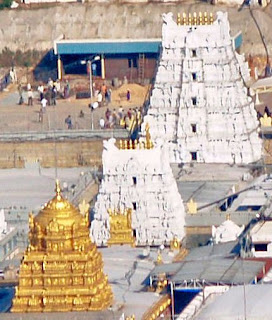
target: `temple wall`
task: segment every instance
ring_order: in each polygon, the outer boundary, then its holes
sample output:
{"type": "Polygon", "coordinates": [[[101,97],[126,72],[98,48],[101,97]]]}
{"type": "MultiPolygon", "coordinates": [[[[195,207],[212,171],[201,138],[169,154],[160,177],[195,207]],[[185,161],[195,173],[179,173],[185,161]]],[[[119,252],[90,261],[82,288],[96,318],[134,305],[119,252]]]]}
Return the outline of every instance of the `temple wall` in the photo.
{"type": "Polygon", "coordinates": [[[102,154],[103,144],[101,140],[86,140],[76,141],[65,141],[59,142],[49,141],[43,142],[19,142],[7,143],[0,142],[1,155],[0,156],[0,168],[23,168],[28,162],[30,163],[39,161],[40,165],[43,167],[55,167],[55,155],[57,154],[58,161],[57,163],[58,167],[66,167],[89,166],[101,166],[102,162],[102,154]]]}
{"type": "MultiPolygon", "coordinates": [[[[182,13],[206,11],[215,13],[219,8],[204,2],[198,3],[183,2],[169,3],[117,3],[113,2],[99,2],[64,4],[49,4],[47,8],[35,6],[20,9],[0,11],[0,52],[5,46],[15,51],[17,49],[25,50],[30,49],[43,50],[47,50],[53,47],[53,41],[64,34],[67,39],[113,38],[156,38],[161,37],[161,15],[165,12],[182,13]]],[[[223,4],[219,9],[223,11],[228,10],[232,35],[236,35],[241,29],[243,37],[243,44],[241,51],[247,54],[257,55],[255,54],[265,55],[264,47],[258,30],[250,14],[249,10],[245,9],[238,12],[237,6],[225,8],[223,4]]],[[[270,27],[270,16],[261,10],[254,10],[254,15],[259,24],[264,36],[269,51],[271,54],[272,31],[270,27]]]]}

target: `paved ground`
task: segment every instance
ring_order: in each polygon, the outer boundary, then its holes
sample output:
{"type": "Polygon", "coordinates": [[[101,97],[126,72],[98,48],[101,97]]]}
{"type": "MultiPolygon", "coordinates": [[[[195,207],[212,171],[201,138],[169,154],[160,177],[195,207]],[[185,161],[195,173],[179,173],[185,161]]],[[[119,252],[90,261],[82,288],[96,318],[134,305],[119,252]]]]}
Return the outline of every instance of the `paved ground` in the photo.
{"type": "Polygon", "coordinates": [[[34,91],[34,102],[33,106],[27,106],[27,92],[23,93],[25,103],[23,105],[19,105],[19,95],[16,84],[10,84],[4,92],[0,92],[0,108],[1,112],[0,123],[0,133],[5,132],[45,131],[50,130],[58,130],[67,129],[67,125],[65,123],[65,119],[69,114],[71,115],[74,129],[91,129],[91,125],[92,121],[94,129],[99,129],[99,120],[101,117],[105,118],[105,112],[107,108],[114,109],[114,108],[118,109],[121,105],[126,111],[128,108],[141,107],[145,99],[148,88],[148,86],[143,87],[133,84],[129,86],[132,93],[130,102],[120,98],[120,93],[126,93],[127,86],[125,84],[120,88],[113,90],[112,96],[113,98],[111,103],[95,110],[93,113],[93,121],[91,115],[91,111],[89,107],[90,99],[77,99],[73,96],[67,99],[57,99],[57,106],[48,106],[42,122],[39,122],[39,111],[41,106],[38,97],[38,93],[34,91]],[[83,111],[85,117],[80,117],[81,110],[83,111]]]}

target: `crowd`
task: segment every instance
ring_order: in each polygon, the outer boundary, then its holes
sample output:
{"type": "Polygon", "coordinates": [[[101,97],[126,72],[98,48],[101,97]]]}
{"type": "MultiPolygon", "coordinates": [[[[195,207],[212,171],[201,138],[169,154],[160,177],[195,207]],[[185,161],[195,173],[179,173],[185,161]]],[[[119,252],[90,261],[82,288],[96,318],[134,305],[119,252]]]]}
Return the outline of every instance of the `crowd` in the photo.
{"type": "Polygon", "coordinates": [[[126,112],[122,106],[121,105],[117,111],[116,109],[110,110],[108,107],[105,112],[105,119],[103,118],[100,119],[100,127],[101,129],[105,128],[107,129],[120,128],[124,128],[130,131],[136,126],[139,126],[141,122],[142,118],[142,113],[140,109],[136,107],[137,108],[129,108],[126,112]]]}
{"type": "MultiPolygon", "coordinates": [[[[61,85],[59,80],[53,81],[50,77],[46,85],[40,83],[36,89],[38,93],[38,97],[37,99],[40,104],[41,104],[41,109],[45,111],[46,106],[49,105],[55,106],[57,103],[57,98],[61,97],[65,99],[69,98],[70,92],[70,85],[68,79],[66,82],[63,88],[63,90],[61,89],[61,85]]],[[[26,87],[27,97],[27,102],[28,106],[32,106],[34,101],[34,97],[32,85],[29,82],[26,87]]],[[[23,92],[24,90],[21,83],[19,83],[18,86],[19,100],[18,104],[20,105],[24,104],[23,92]]]]}

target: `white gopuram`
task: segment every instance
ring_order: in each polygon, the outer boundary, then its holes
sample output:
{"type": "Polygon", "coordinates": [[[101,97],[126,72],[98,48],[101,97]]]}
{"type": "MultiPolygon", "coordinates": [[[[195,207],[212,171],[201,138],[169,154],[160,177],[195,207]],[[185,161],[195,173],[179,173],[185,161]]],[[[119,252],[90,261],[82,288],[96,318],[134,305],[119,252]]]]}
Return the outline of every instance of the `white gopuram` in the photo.
{"type": "Polygon", "coordinates": [[[98,245],[106,245],[110,235],[110,226],[108,209],[118,209],[121,213],[127,208],[132,208],[132,228],[136,245],[154,245],[169,244],[175,237],[180,241],[184,236],[184,223],[185,209],[169,164],[168,153],[158,139],[156,146],[149,140],[135,142],[121,141],[119,147],[115,146],[116,141],[114,138],[104,142],[104,148],[102,156],[103,166],[103,177],[94,209],[90,232],[92,240],[98,245]]]}
{"type": "Polygon", "coordinates": [[[237,240],[239,236],[242,232],[244,230],[244,226],[240,227],[237,225],[232,221],[230,219],[229,215],[227,215],[227,219],[219,226],[218,227],[212,226],[212,239],[215,244],[228,242],[237,240]]]}
{"type": "Polygon", "coordinates": [[[143,129],[146,123],[150,123],[150,132],[153,139],[162,138],[168,144],[170,155],[170,162],[183,163],[195,162],[216,163],[245,164],[257,161],[261,158],[261,140],[258,136],[258,125],[257,116],[252,99],[248,95],[245,83],[249,76],[249,70],[243,56],[238,54],[234,49],[233,40],[230,36],[230,29],[227,13],[217,12],[217,17],[215,21],[212,15],[202,14],[179,17],[177,24],[173,19],[173,13],[163,14],[162,39],[162,50],[154,86],[151,96],[148,112],[144,119],[143,129]]]}

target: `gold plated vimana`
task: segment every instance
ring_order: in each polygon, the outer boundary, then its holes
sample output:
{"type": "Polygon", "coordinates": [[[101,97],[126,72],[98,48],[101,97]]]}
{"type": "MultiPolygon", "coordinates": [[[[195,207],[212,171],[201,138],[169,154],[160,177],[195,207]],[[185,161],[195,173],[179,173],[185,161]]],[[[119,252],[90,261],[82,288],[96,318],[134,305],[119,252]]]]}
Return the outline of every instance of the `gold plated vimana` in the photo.
{"type": "Polygon", "coordinates": [[[101,310],[105,309],[111,305],[113,297],[112,290],[108,283],[107,277],[103,272],[103,265],[101,253],[97,251],[96,245],[91,242],[89,235],[89,216],[88,212],[83,216],[73,205],[62,197],[58,180],[56,183],[56,194],[35,217],[30,212],[29,219],[29,244],[21,263],[19,275],[19,284],[15,291],[15,296],[13,300],[12,312],[33,312],[88,311],[101,310]]]}

